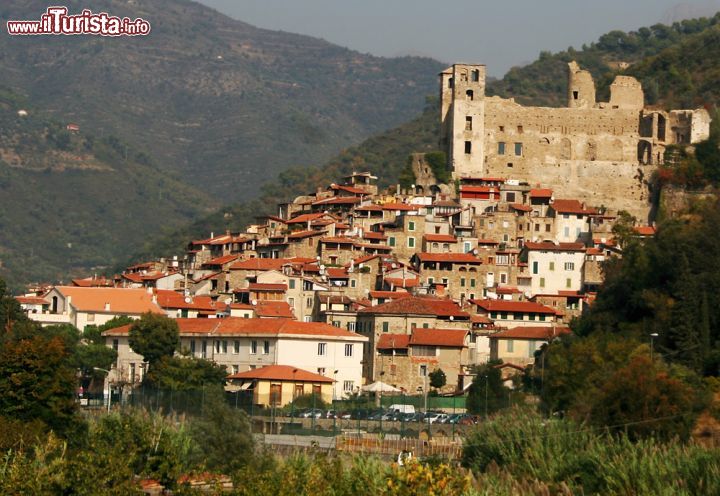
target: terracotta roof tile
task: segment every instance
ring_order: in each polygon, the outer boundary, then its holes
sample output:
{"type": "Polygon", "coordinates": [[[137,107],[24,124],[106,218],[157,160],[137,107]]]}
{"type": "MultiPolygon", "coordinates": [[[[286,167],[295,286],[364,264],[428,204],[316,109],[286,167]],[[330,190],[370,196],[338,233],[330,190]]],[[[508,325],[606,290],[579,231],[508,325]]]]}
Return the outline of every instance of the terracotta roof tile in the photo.
{"type": "Polygon", "coordinates": [[[524,245],[527,249],[531,250],[554,251],[581,251],[583,252],[587,249],[583,243],[554,243],[549,241],[537,242],[531,242],[527,241],[524,245]]]}
{"type": "Polygon", "coordinates": [[[468,333],[468,330],[458,329],[415,328],[412,332],[410,343],[412,345],[422,345],[448,347],[465,347],[465,339],[468,333]]]}
{"type": "Polygon", "coordinates": [[[532,198],[551,198],[553,194],[553,193],[552,189],[546,189],[538,188],[536,189],[531,189],[529,195],[532,198]]]}
{"type": "Polygon", "coordinates": [[[255,314],[261,318],[272,318],[295,319],[295,316],[292,309],[288,303],[284,301],[276,301],[260,300],[254,307],[255,314]]]}
{"type": "Polygon", "coordinates": [[[445,318],[451,317],[465,319],[469,319],[469,314],[461,310],[459,306],[451,300],[431,297],[420,297],[413,296],[405,298],[399,298],[383,304],[360,310],[360,313],[376,314],[411,315],[430,315],[445,318]]]}
{"type": "Polygon", "coordinates": [[[556,212],[561,213],[585,215],[595,214],[597,211],[593,208],[586,208],[579,200],[565,199],[555,199],[551,204],[551,206],[556,212]]]}
{"type": "Polygon", "coordinates": [[[178,292],[169,290],[156,290],[155,293],[158,305],[165,309],[187,309],[211,311],[215,311],[216,307],[215,304],[209,296],[195,296],[191,298],[187,298],[191,301],[186,302],[186,297],[182,294],[178,292]]]}
{"type": "Polygon", "coordinates": [[[234,255],[230,254],[230,255],[221,256],[203,263],[203,266],[221,266],[233,261],[237,259],[239,255],[234,255]]]}
{"type": "Polygon", "coordinates": [[[278,291],[283,292],[287,291],[287,285],[282,283],[249,283],[248,289],[252,291],[278,291]]]}
{"type": "Polygon", "coordinates": [[[376,347],[379,350],[406,349],[408,348],[410,341],[410,335],[400,334],[382,334],[379,338],[376,347]]]}
{"type": "Polygon", "coordinates": [[[72,306],[81,311],[86,312],[121,314],[141,314],[146,312],[157,313],[164,313],[159,306],[152,301],[152,296],[144,289],[111,288],[97,287],[88,288],[68,286],[57,286],[56,288],[62,295],[72,297],[72,306]]]}
{"type": "Polygon", "coordinates": [[[234,374],[227,376],[228,379],[235,380],[247,379],[248,380],[270,380],[279,381],[331,383],[335,381],[331,378],[307,371],[299,368],[286,365],[272,365],[234,374]]]}

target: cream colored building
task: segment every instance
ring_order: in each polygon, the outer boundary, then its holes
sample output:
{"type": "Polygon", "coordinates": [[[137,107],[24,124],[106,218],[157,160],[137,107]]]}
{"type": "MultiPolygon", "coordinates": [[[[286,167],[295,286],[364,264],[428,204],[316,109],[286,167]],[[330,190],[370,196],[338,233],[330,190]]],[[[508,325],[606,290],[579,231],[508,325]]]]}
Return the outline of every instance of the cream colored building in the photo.
{"type": "MultiPolygon", "coordinates": [[[[314,372],[334,380],[333,396],[339,398],[357,391],[362,384],[362,362],[367,337],[322,323],[312,323],[299,322],[288,319],[271,319],[233,318],[219,319],[176,319],[180,330],[181,347],[195,357],[208,359],[226,367],[228,373],[232,374],[270,365],[287,365],[314,372]]],[[[140,370],[144,359],[130,348],[128,340],[130,325],[108,330],[105,334],[106,344],[118,351],[117,374],[122,377],[129,377],[132,370],[140,370]]]]}
{"type": "Polygon", "coordinates": [[[252,404],[268,407],[272,406],[281,407],[290,403],[299,396],[313,394],[326,403],[330,403],[334,399],[333,395],[334,385],[331,378],[294,367],[285,365],[271,365],[263,367],[229,375],[227,389],[231,391],[246,391],[252,395],[252,404]]]}
{"type": "Polygon", "coordinates": [[[557,294],[561,291],[579,291],[583,289],[583,272],[586,255],[585,245],[581,243],[554,243],[550,242],[536,243],[527,242],[521,254],[521,260],[527,262],[531,279],[530,290],[531,295],[542,294],[557,294]]]}
{"type": "Polygon", "coordinates": [[[159,306],[151,288],[143,289],[96,287],[54,286],[43,298],[50,304],[40,312],[28,314],[31,319],[38,322],[42,325],[67,324],[73,325],[82,331],[88,325],[101,325],[118,316],[126,316],[132,318],[138,318],[146,312],[161,314],[165,313],[159,306]]]}
{"type": "Polygon", "coordinates": [[[533,364],[535,359],[535,352],[548,342],[559,337],[570,333],[570,329],[566,327],[558,327],[554,326],[544,327],[524,326],[503,330],[489,336],[490,342],[490,354],[492,360],[501,360],[506,363],[522,366],[533,364]]]}

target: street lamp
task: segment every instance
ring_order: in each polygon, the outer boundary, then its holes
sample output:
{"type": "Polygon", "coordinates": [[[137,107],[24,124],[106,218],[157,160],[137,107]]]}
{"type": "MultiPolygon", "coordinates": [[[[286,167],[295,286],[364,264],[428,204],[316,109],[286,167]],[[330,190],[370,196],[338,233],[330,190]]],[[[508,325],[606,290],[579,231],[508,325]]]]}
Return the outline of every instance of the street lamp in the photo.
{"type": "Polygon", "coordinates": [[[651,362],[655,361],[654,360],[654,339],[658,337],[660,335],[656,332],[650,334],[650,354],[651,362]]]}
{"type": "Polygon", "coordinates": [[[103,372],[106,374],[107,388],[108,395],[107,408],[107,413],[110,413],[111,405],[111,390],[109,376],[110,372],[109,370],[98,367],[93,367],[93,370],[103,372]]]}
{"type": "Polygon", "coordinates": [[[485,413],[485,418],[487,421],[488,413],[488,393],[489,375],[486,374],[484,377],[486,382],[485,387],[485,403],[484,407],[485,413]]]}

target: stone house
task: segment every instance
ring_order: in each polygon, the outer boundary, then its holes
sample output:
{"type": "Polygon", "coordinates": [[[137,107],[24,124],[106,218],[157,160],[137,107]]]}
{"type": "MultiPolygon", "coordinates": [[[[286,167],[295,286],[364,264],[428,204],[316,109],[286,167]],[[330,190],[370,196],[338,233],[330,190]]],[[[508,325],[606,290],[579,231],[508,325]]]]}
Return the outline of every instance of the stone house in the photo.
{"type": "Polygon", "coordinates": [[[463,329],[446,329],[414,328],[409,335],[387,334],[381,335],[376,346],[376,357],[377,365],[373,381],[383,381],[401,389],[409,394],[425,391],[429,391],[429,374],[435,370],[440,369],[445,373],[447,382],[440,392],[451,392],[457,389],[459,376],[464,372],[468,362],[468,347],[470,331],[463,329]]]}
{"type": "Polygon", "coordinates": [[[535,354],[543,345],[556,338],[570,333],[570,329],[566,327],[554,326],[523,326],[502,330],[489,336],[491,360],[501,360],[506,363],[522,366],[533,364],[535,359],[535,354]]]}
{"type": "Polygon", "coordinates": [[[497,327],[546,326],[552,326],[556,319],[556,311],[549,307],[534,302],[526,301],[519,301],[497,300],[483,299],[485,300],[472,300],[470,303],[475,306],[476,314],[489,318],[497,327]]]}

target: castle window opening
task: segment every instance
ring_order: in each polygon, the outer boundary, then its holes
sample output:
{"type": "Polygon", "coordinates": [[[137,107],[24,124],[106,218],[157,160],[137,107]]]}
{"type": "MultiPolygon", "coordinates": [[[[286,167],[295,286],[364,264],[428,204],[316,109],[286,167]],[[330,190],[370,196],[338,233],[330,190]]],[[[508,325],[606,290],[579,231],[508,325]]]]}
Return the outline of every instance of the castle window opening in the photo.
{"type": "Polygon", "coordinates": [[[500,132],[504,132],[505,128],[504,130],[504,126],[499,126],[499,130],[500,132]]]}
{"type": "Polygon", "coordinates": [[[508,168],[513,168],[514,166],[514,164],[510,162],[508,162],[507,165],[508,168]]]}
{"type": "Polygon", "coordinates": [[[471,141],[465,141],[464,148],[465,146],[465,154],[471,154],[472,152],[472,145],[471,141]]]}
{"type": "Polygon", "coordinates": [[[478,82],[479,80],[479,70],[475,69],[476,70],[472,70],[471,75],[471,80],[474,82],[478,82]]]}
{"type": "Polygon", "coordinates": [[[448,86],[449,88],[453,88],[454,84],[453,78],[451,76],[448,80],[448,86]]]}
{"type": "Polygon", "coordinates": [[[498,142],[498,155],[504,155],[505,153],[505,142],[498,142]]]}
{"type": "Polygon", "coordinates": [[[471,131],[472,129],[472,116],[466,116],[466,124],[465,128],[467,131],[471,131]]]}
{"type": "Polygon", "coordinates": [[[470,101],[473,101],[474,99],[474,91],[472,90],[467,90],[466,93],[466,99],[470,101]]]}
{"type": "Polygon", "coordinates": [[[577,91],[573,91],[572,94],[573,94],[573,98],[574,100],[578,100],[579,96],[579,92],[577,91]]]}
{"type": "Polygon", "coordinates": [[[516,143],[514,144],[515,154],[517,156],[522,156],[523,150],[523,144],[521,143],[516,143]]]}
{"type": "Polygon", "coordinates": [[[519,133],[523,133],[524,129],[522,125],[518,125],[517,128],[517,132],[519,133]]]}

